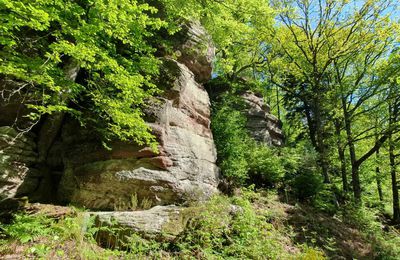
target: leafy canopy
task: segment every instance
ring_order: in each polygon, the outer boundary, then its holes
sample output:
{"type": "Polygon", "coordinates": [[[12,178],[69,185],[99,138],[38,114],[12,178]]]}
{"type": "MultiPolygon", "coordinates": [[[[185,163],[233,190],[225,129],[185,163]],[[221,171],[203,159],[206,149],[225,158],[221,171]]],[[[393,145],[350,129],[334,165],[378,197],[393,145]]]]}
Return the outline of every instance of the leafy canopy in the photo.
{"type": "Polygon", "coordinates": [[[41,115],[59,112],[66,112],[79,119],[82,124],[93,124],[105,140],[115,137],[124,140],[131,139],[140,144],[147,143],[154,143],[154,139],[142,118],[142,106],[145,100],[157,91],[151,79],[157,74],[159,61],[153,55],[154,50],[148,42],[148,38],[165,26],[166,22],[154,16],[158,9],[134,0],[100,0],[78,1],[42,0],[28,1],[0,0],[0,74],[7,79],[18,82],[27,82],[21,90],[28,96],[27,106],[32,109],[31,118],[38,119],[41,115]],[[74,68],[80,71],[76,80],[71,74],[74,68]]]}

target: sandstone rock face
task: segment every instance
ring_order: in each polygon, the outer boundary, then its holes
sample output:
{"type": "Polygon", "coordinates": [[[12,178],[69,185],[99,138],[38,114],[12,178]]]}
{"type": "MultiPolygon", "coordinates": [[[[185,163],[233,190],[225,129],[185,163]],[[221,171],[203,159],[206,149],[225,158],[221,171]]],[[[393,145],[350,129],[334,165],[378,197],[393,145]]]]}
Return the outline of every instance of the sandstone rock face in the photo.
{"type": "Polygon", "coordinates": [[[186,24],[177,35],[180,39],[177,49],[180,55],[178,55],[178,61],[183,64],[187,67],[194,73],[196,81],[203,83],[207,81],[211,78],[212,66],[211,67],[212,61],[215,55],[215,48],[212,43],[211,38],[204,29],[199,22],[191,22],[186,24]]]}
{"type": "MultiPolygon", "coordinates": [[[[193,73],[184,65],[172,60],[166,60],[168,69],[177,72],[177,76],[171,85],[157,101],[149,108],[152,120],[150,124],[158,138],[160,154],[155,154],[148,148],[126,143],[116,143],[112,144],[112,150],[108,151],[98,145],[80,140],[72,140],[65,152],[64,158],[66,167],[60,187],[60,195],[62,200],[68,201],[94,209],[112,209],[118,204],[125,204],[129,202],[131,196],[137,196],[139,203],[144,200],[150,200],[153,205],[164,205],[183,202],[191,199],[200,200],[208,197],[217,191],[218,177],[218,169],[216,165],[216,152],[210,127],[210,106],[207,92],[194,79],[193,73]]],[[[66,125],[63,131],[65,141],[73,135],[76,127],[66,125]]]]}
{"type": "MultiPolygon", "coordinates": [[[[219,178],[216,163],[216,152],[210,126],[210,103],[208,94],[200,83],[208,80],[211,76],[214,48],[208,35],[198,22],[185,24],[174,43],[177,59],[163,58],[164,63],[158,85],[163,92],[160,96],[148,101],[148,106],[145,111],[146,120],[156,136],[159,143],[159,153],[155,153],[148,147],[143,147],[133,143],[116,141],[111,144],[111,150],[105,149],[93,135],[90,130],[80,127],[78,123],[63,115],[43,118],[34,128],[35,135],[27,134],[20,136],[11,126],[17,114],[13,106],[18,103],[18,94],[5,105],[1,104],[0,111],[14,112],[11,116],[0,116],[0,126],[6,125],[0,129],[0,199],[28,195],[31,201],[52,202],[71,203],[98,210],[121,210],[130,208],[133,196],[137,199],[138,208],[161,205],[182,204],[189,201],[206,199],[217,191],[219,178]]],[[[23,83],[7,84],[5,90],[11,90],[23,83]]],[[[77,74],[76,69],[69,74],[73,80],[77,74]]]]}
{"type": "Polygon", "coordinates": [[[19,133],[14,129],[8,126],[0,127],[0,199],[9,198],[33,192],[38,186],[40,176],[38,174],[35,170],[30,168],[37,160],[37,154],[35,151],[36,145],[33,139],[32,135],[19,133]]]}
{"type": "MultiPolygon", "coordinates": [[[[129,208],[131,196],[137,197],[139,206],[144,202],[149,202],[153,205],[166,205],[186,202],[192,200],[204,200],[217,191],[218,181],[218,169],[216,165],[216,152],[210,125],[210,105],[209,96],[199,81],[206,80],[211,77],[211,63],[214,53],[209,37],[199,24],[194,23],[187,26],[182,43],[179,48],[181,53],[177,61],[164,57],[161,74],[158,85],[163,92],[159,97],[149,101],[145,111],[146,120],[156,136],[159,143],[159,153],[155,153],[148,147],[140,147],[132,143],[114,142],[111,146],[112,150],[106,150],[97,142],[90,139],[90,132],[86,133],[84,129],[80,129],[72,122],[67,120],[62,129],[63,162],[65,169],[61,181],[58,194],[61,201],[81,205],[92,209],[111,210],[118,208],[129,208]]],[[[49,158],[53,158],[52,154],[50,149],[49,158]]]]}
{"type": "Polygon", "coordinates": [[[274,116],[270,112],[270,107],[264,102],[262,97],[255,94],[247,90],[242,96],[248,107],[247,111],[245,111],[247,118],[247,128],[254,139],[260,142],[275,146],[281,146],[283,142],[283,136],[279,120],[274,116]]]}

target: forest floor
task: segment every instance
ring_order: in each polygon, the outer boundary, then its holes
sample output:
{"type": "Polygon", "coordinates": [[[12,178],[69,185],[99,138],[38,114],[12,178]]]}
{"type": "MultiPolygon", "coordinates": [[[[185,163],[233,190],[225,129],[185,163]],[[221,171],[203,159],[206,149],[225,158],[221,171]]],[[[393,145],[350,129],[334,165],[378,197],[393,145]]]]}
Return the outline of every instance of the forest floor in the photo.
{"type": "Polygon", "coordinates": [[[319,212],[309,205],[303,204],[297,204],[293,205],[280,201],[279,197],[274,195],[256,205],[257,208],[267,213],[272,224],[279,230],[285,229],[287,235],[290,239],[294,247],[305,244],[320,249],[330,259],[374,259],[374,251],[370,240],[367,239],[364,234],[349,224],[342,221],[338,217],[319,212]]]}
{"type": "MultiPolygon", "coordinates": [[[[359,230],[354,226],[344,221],[342,216],[329,215],[317,210],[308,204],[291,204],[283,202],[276,193],[264,194],[253,200],[252,204],[258,215],[264,216],[268,222],[272,224],[282,237],[281,242],[285,251],[294,256],[306,247],[313,248],[322,251],[328,259],[378,259],[374,239],[359,230]]],[[[0,243],[0,259],[26,259],[30,256],[46,256],[41,258],[32,257],[31,259],[97,259],[95,254],[107,255],[106,259],[124,259],[113,254],[109,255],[106,249],[99,247],[93,242],[86,241],[84,235],[74,235],[60,243],[48,240],[59,239],[55,236],[43,233],[43,239],[39,238],[34,241],[24,243],[10,240],[8,244],[0,243]],[[93,253],[93,258],[82,257],[82,250],[93,253]],[[78,236],[81,241],[75,241],[78,236]],[[80,248],[76,250],[78,244],[80,248]],[[46,252],[41,255],[41,251],[46,252]]],[[[56,219],[75,214],[73,208],[41,204],[31,204],[29,214],[41,213],[56,219]]],[[[70,233],[80,233],[82,228],[74,224],[69,227],[59,227],[65,229],[76,229],[70,233]]],[[[171,259],[169,254],[166,252],[166,259],[171,259]]]]}

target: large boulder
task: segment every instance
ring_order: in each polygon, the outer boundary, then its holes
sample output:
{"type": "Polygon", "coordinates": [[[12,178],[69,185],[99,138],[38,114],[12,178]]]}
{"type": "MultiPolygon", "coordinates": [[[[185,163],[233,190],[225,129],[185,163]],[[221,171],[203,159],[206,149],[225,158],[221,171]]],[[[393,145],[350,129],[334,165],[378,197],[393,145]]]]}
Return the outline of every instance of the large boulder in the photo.
{"type": "MultiPolygon", "coordinates": [[[[116,243],[129,243],[129,240],[137,237],[131,235],[136,234],[143,238],[161,241],[170,241],[175,239],[184,232],[188,224],[196,222],[196,216],[199,216],[206,206],[205,204],[199,206],[181,207],[175,205],[163,206],[157,206],[147,210],[134,211],[94,212],[86,212],[84,216],[86,223],[94,224],[100,231],[96,235],[98,242],[106,246],[113,247],[122,245],[116,245],[116,243]]],[[[226,209],[229,214],[234,217],[243,214],[243,208],[236,205],[230,205],[226,209]]]]}
{"type": "Polygon", "coordinates": [[[207,92],[195,81],[193,73],[184,65],[172,60],[164,60],[164,72],[169,75],[167,79],[160,81],[160,87],[165,90],[162,96],[151,102],[146,112],[149,123],[158,139],[159,145],[159,153],[154,153],[149,147],[141,147],[131,143],[114,142],[111,146],[112,150],[106,150],[98,143],[90,142],[83,130],[76,134],[77,127],[72,123],[64,126],[62,135],[65,143],[64,158],[65,171],[60,184],[59,196],[62,201],[69,202],[95,209],[112,210],[117,205],[128,205],[131,197],[136,196],[140,203],[144,201],[150,201],[152,205],[165,205],[185,202],[189,200],[204,200],[217,191],[218,177],[218,169],[216,165],[216,152],[210,127],[210,105],[207,92]]]}
{"type": "MultiPolygon", "coordinates": [[[[184,208],[173,205],[167,206],[157,206],[147,210],[137,211],[105,212],[90,212],[86,213],[86,219],[90,218],[94,218],[95,225],[99,227],[108,227],[106,228],[101,228],[97,236],[97,240],[102,243],[128,242],[130,236],[134,233],[138,234],[145,238],[161,240],[169,240],[173,239],[182,232],[183,232],[191,214],[191,208],[184,208]],[[113,239],[116,235],[120,239],[113,239]]],[[[109,246],[116,246],[114,245],[106,245],[109,246]]]]}

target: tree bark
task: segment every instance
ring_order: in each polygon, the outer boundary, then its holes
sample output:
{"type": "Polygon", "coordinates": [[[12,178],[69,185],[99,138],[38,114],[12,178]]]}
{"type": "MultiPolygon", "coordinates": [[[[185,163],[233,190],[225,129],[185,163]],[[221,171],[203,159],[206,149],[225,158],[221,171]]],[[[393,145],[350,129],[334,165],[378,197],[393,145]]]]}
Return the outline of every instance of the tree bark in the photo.
{"type": "Polygon", "coordinates": [[[348,182],[347,177],[347,168],[345,155],[345,151],[342,144],[340,135],[341,133],[341,125],[338,119],[335,122],[335,131],[337,138],[337,146],[338,156],[340,163],[340,169],[341,173],[342,183],[343,192],[347,193],[349,190],[348,182]]]}
{"type": "MultiPolygon", "coordinates": [[[[376,167],[376,175],[377,189],[379,197],[379,199],[382,203],[383,199],[383,193],[382,189],[381,176],[379,164],[376,167]]],[[[379,148],[376,153],[376,156],[379,161],[379,148]]]]}
{"type": "Polygon", "coordinates": [[[393,222],[397,224],[400,223],[400,212],[399,191],[397,182],[396,169],[395,146],[393,139],[394,126],[398,118],[400,102],[400,100],[395,99],[394,101],[389,103],[389,127],[390,131],[389,136],[389,154],[390,168],[392,187],[393,210],[393,222]]]}
{"type": "Polygon", "coordinates": [[[378,190],[379,199],[382,203],[383,200],[383,196],[382,185],[380,178],[380,168],[378,167],[376,167],[377,183],[377,192],[378,190]]]}
{"type": "Polygon", "coordinates": [[[318,163],[322,171],[322,175],[324,180],[324,183],[330,183],[330,180],[328,172],[328,164],[329,164],[327,156],[323,133],[324,135],[324,133],[322,121],[323,120],[321,112],[321,107],[320,103],[316,100],[315,99],[314,104],[315,124],[316,142],[317,146],[316,149],[319,155],[318,163]]]}
{"type": "Polygon", "coordinates": [[[394,150],[394,143],[391,137],[390,136],[389,143],[389,151],[390,167],[391,177],[392,187],[393,207],[393,222],[397,224],[398,223],[400,223],[400,209],[399,196],[399,192],[397,184],[396,168],[394,150]]]}
{"type": "Polygon", "coordinates": [[[350,116],[347,110],[347,103],[345,97],[342,96],[342,107],[344,119],[345,128],[347,140],[347,142],[349,149],[350,159],[352,171],[352,186],[353,190],[354,198],[357,203],[361,203],[361,188],[359,176],[359,164],[356,157],[355,145],[354,144],[352,131],[351,129],[350,116]]]}

